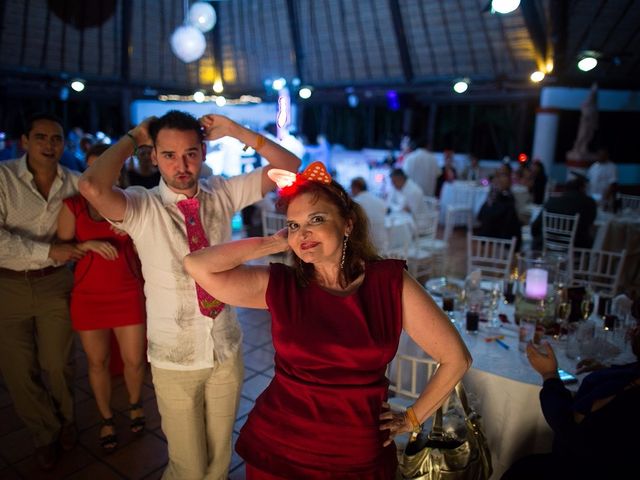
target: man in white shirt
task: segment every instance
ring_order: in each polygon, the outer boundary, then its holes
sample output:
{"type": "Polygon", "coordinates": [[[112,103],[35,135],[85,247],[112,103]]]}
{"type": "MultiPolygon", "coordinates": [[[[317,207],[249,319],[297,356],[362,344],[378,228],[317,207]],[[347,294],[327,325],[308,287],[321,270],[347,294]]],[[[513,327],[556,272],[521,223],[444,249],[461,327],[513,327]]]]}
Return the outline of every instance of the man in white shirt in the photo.
{"type": "Polygon", "coordinates": [[[36,115],[29,120],[22,141],[26,154],[21,158],[0,163],[0,368],[17,413],[30,431],[36,448],[35,457],[39,467],[44,470],[52,470],[58,458],[58,440],[65,451],[73,448],[76,440],[72,388],[73,372],[68,363],[72,347],[72,333],[68,304],[73,278],[71,270],[63,265],[66,261],[81,259],[83,252],[74,245],[55,242],[57,219],[63,199],[77,193],[77,174],[59,164],[64,148],[64,134],[61,122],[54,116],[45,113],[36,115]],[[46,388],[41,378],[42,371],[47,373],[50,389],[46,388]]]}
{"type": "Polygon", "coordinates": [[[385,225],[385,218],[387,206],[383,200],[368,191],[366,181],[361,177],[356,177],[351,182],[350,188],[353,200],[359,204],[365,212],[369,221],[371,237],[376,248],[380,251],[385,247],[386,240],[385,225]]]}
{"type": "Polygon", "coordinates": [[[425,140],[418,140],[413,143],[414,149],[404,158],[403,169],[409,179],[413,180],[421,189],[424,195],[431,196],[435,196],[436,181],[440,173],[440,169],[436,158],[427,148],[425,140]]]}
{"type": "Polygon", "coordinates": [[[589,181],[590,194],[595,197],[597,201],[605,200],[612,184],[618,182],[616,165],[610,161],[609,154],[606,149],[600,149],[598,152],[598,160],[589,167],[587,174],[589,181]]]}
{"type": "Polygon", "coordinates": [[[394,169],[390,174],[390,178],[394,188],[391,191],[387,200],[388,208],[393,212],[399,212],[404,211],[413,214],[418,213],[423,206],[423,193],[421,189],[414,181],[409,178],[402,169],[394,169]]]}
{"type": "Polygon", "coordinates": [[[148,352],[163,430],[168,442],[169,462],[162,479],[226,479],[231,455],[232,435],[243,378],[241,333],[234,309],[219,303],[201,291],[183,268],[181,260],[202,240],[190,228],[203,227],[206,243],[215,244],[231,240],[231,218],[236,211],[257,201],[275,186],[265,173],[272,167],[296,171],[301,161],[282,147],[223,116],[207,115],[199,121],[184,112],[172,111],[159,118],[147,119],[124,136],[88,168],[82,176],[79,185],[82,194],[108,219],[131,236],[138,250],[144,276],[147,313],[148,352]],[[219,176],[198,180],[205,153],[204,140],[214,140],[229,135],[252,147],[272,165],[227,179],[219,176]],[[123,163],[137,145],[150,142],[155,146],[151,156],[163,176],[159,186],[149,190],[131,187],[124,191],[112,186],[123,163]],[[196,217],[191,217],[181,209],[187,204],[196,206],[196,217]]]}

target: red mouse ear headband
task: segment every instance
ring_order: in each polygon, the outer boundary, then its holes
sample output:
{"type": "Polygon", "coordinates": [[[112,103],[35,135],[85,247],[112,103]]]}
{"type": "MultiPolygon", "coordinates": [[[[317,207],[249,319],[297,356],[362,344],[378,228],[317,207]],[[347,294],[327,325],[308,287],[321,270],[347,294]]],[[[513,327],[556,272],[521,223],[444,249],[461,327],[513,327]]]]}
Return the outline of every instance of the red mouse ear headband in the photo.
{"type": "Polygon", "coordinates": [[[330,184],[332,180],[323,163],[319,161],[315,161],[308,166],[302,173],[298,174],[285,170],[279,169],[272,169],[267,172],[270,179],[275,182],[280,189],[292,186],[299,177],[305,180],[314,181],[327,184],[330,184]]]}

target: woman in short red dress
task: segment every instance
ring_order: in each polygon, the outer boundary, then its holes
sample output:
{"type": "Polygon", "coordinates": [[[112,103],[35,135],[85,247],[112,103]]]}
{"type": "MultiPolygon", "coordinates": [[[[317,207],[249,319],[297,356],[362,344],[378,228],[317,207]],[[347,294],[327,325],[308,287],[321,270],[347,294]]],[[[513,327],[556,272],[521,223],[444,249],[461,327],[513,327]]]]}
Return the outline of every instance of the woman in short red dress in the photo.
{"type": "MultiPolygon", "coordinates": [[[[124,366],[124,377],[129,396],[132,433],[139,433],[144,429],[145,419],[140,397],[145,371],[145,301],[139,261],[130,237],[109,224],[82,196],[78,195],[64,200],[58,219],[58,239],[65,241],[77,241],[79,247],[87,253],[75,266],[74,285],[72,290],[70,310],[73,328],[78,332],[88,361],[89,378],[98,408],[103,418],[99,444],[107,451],[113,450],[118,442],[110,403],[111,391],[111,375],[109,369],[112,330],[117,339],[124,366]]],[[[86,163],[91,163],[98,155],[89,150],[86,163]]]]}
{"type": "Polygon", "coordinates": [[[470,356],[455,328],[418,283],[406,273],[403,261],[382,259],[377,256],[368,237],[365,214],[337,183],[312,163],[284,195],[288,229],[270,237],[250,238],[206,248],[187,256],[183,264],[199,285],[223,302],[244,307],[269,309],[272,319],[272,332],[275,351],[275,374],[271,383],[260,396],[241,431],[235,450],[245,459],[247,480],[303,479],[308,480],[394,480],[397,461],[393,437],[398,433],[413,431],[439,407],[470,365],[470,356]],[[441,365],[406,416],[388,410],[386,367],[396,354],[402,328],[441,365]],[[250,260],[290,249],[294,253],[292,266],[276,263],[267,266],[245,265],[250,260]]]}

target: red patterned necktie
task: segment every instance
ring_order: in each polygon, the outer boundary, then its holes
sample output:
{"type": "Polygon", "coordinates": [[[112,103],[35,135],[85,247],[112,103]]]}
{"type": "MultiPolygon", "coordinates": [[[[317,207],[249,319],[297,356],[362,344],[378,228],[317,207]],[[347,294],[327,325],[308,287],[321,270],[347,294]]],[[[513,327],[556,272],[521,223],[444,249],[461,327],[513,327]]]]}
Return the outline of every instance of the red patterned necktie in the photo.
{"type": "MultiPolygon", "coordinates": [[[[199,210],[199,200],[195,198],[191,198],[177,202],[177,207],[185,218],[188,243],[191,252],[210,246],[200,219],[199,210]]],[[[219,301],[206,292],[201,286],[196,283],[196,289],[199,308],[202,314],[208,317],[215,318],[223,309],[225,304],[219,301]]]]}

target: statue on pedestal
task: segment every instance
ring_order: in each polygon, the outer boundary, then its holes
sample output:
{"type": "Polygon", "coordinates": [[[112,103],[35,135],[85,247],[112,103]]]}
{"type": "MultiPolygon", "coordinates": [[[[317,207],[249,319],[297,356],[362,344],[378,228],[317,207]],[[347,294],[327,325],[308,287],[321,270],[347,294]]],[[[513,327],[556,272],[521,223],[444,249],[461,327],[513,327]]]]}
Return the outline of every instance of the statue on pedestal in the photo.
{"type": "Polygon", "coordinates": [[[589,151],[588,146],[598,126],[597,93],[597,84],[593,83],[589,94],[581,106],[581,116],[577,136],[574,144],[571,150],[567,152],[567,159],[583,161],[591,161],[595,160],[595,153],[589,151]]]}

